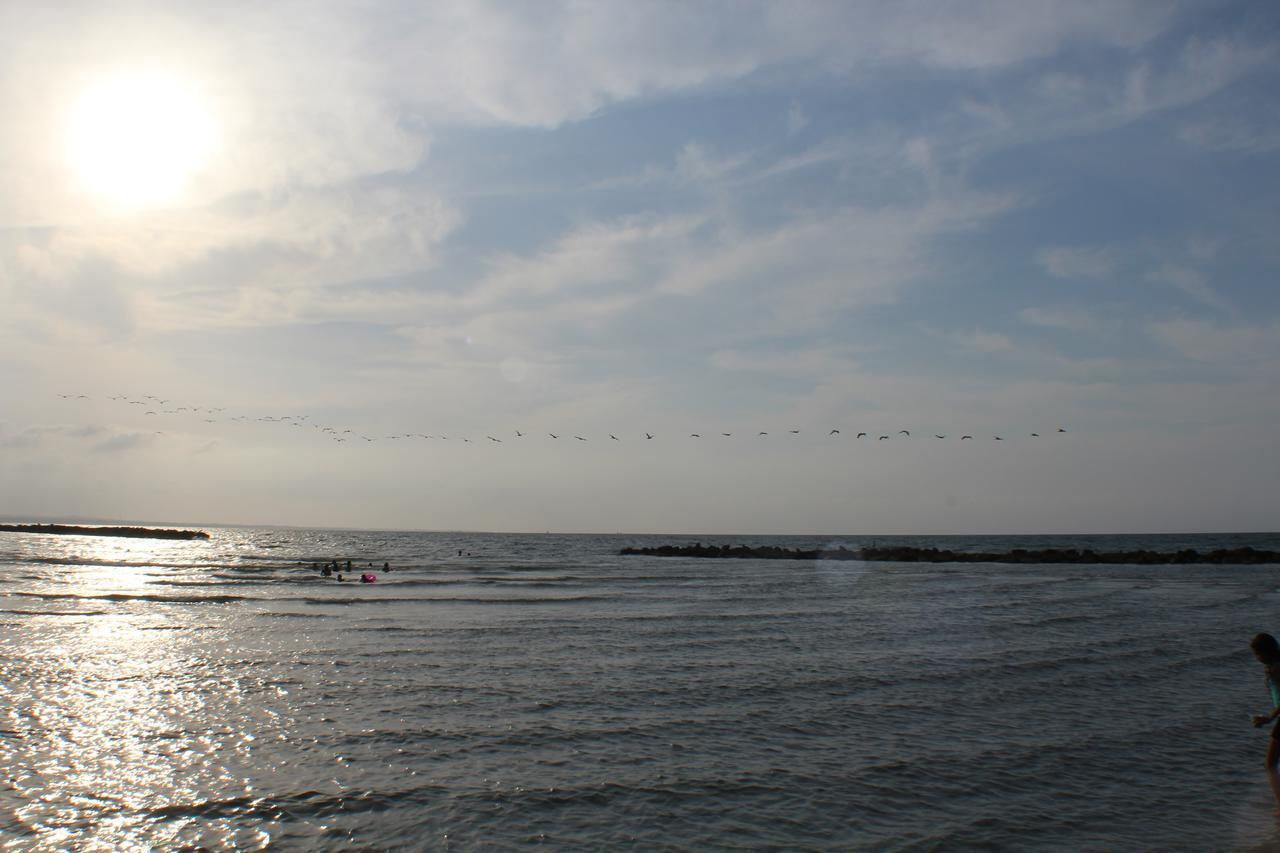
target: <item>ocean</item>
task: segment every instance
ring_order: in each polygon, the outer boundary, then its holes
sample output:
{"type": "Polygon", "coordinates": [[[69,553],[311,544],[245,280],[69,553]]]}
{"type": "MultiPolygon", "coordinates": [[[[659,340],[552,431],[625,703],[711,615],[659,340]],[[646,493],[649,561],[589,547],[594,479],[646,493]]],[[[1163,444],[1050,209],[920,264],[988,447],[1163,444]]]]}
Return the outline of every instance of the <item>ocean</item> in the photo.
{"type": "Polygon", "coordinates": [[[728,560],[618,556],[627,544],[771,544],[799,548],[900,544],[988,551],[1027,547],[1280,549],[1280,535],[953,537],[634,536],[368,532],[205,527],[209,542],[0,534],[0,847],[6,850],[275,849],[839,849],[1242,850],[1280,848],[1277,803],[1262,769],[1268,734],[1248,722],[1270,702],[1247,641],[1259,630],[1280,631],[1280,567],[937,564],[728,560]],[[333,559],[379,576],[373,585],[322,578],[316,567],[333,559]]]}

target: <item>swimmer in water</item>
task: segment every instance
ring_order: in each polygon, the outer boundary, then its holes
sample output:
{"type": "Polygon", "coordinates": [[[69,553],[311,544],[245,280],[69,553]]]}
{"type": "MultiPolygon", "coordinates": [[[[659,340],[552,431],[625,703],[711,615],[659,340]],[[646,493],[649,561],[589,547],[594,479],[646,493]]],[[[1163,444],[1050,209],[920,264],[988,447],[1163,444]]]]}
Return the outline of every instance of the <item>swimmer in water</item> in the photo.
{"type": "Polygon", "coordinates": [[[391,570],[390,565],[389,567],[389,562],[384,561],[383,570],[385,572],[390,572],[391,570]]]}

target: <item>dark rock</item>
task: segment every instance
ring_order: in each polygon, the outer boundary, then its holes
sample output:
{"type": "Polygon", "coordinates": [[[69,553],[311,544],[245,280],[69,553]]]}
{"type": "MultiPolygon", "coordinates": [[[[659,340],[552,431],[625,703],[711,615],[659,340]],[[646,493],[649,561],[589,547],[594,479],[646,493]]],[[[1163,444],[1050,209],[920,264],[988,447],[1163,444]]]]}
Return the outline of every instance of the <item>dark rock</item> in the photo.
{"type": "Polygon", "coordinates": [[[116,526],[102,527],[92,527],[52,524],[38,524],[34,525],[0,525],[0,532],[29,533],[51,535],[71,535],[184,540],[209,539],[209,534],[205,531],[116,526]]]}

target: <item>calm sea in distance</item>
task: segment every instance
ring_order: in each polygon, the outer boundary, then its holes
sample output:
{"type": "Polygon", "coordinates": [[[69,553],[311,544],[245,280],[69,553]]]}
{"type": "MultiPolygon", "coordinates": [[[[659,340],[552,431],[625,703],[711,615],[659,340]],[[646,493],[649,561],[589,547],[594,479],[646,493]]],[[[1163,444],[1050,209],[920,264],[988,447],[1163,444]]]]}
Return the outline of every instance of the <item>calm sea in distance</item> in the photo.
{"type": "MultiPolygon", "coordinates": [[[[1280,631],[1280,567],[942,564],[619,557],[622,546],[693,543],[857,548],[874,537],[632,536],[351,532],[324,530],[207,528],[213,538],[200,542],[0,534],[0,849],[266,849],[845,849],[1242,850],[1280,847],[1276,802],[1262,769],[1268,734],[1248,722],[1270,704],[1261,670],[1246,646],[1255,631],[1280,631]],[[315,565],[335,559],[379,576],[372,585],[321,578],[315,565]]],[[[1253,547],[1280,550],[1280,534],[1151,536],[875,537],[875,542],[972,550],[1078,546],[1099,549],[1253,547]]]]}

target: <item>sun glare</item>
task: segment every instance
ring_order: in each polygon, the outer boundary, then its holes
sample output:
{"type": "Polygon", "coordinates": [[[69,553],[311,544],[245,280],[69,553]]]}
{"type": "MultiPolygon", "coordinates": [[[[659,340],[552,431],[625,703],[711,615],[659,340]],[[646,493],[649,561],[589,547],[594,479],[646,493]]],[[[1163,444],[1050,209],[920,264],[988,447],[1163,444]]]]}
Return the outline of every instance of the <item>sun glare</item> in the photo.
{"type": "Polygon", "coordinates": [[[215,122],[195,87],[179,77],[159,72],[133,72],[101,78],[84,91],[72,109],[68,153],[71,164],[85,189],[117,204],[132,207],[156,206],[174,201],[208,160],[215,141],[215,122]]]}

